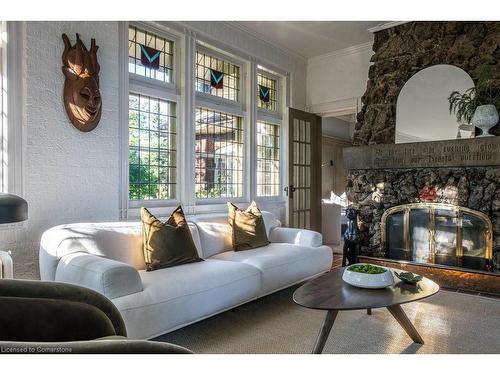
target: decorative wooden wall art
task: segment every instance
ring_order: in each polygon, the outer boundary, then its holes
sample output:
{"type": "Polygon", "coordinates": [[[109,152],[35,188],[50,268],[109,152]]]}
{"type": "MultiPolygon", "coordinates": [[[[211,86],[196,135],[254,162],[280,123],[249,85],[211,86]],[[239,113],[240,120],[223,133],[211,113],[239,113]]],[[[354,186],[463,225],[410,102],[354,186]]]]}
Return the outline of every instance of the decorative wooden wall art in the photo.
{"type": "Polygon", "coordinates": [[[79,34],[76,34],[77,39],[76,44],[72,47],[69,39],[65,33],[62,36],[65,46],[62,58],[63,65],[62,70],[65,77],[64,92],[63,96],[65,108],[68,116],[72,124],[79,130],[83,132],[88,132],[94,129],[100,121],[102,109],[102,102],[99,87],[99,75],[100,67],[97,60],[97,54],[98,47],[95,42],[95,39],[91,39],[91,47],[89,52],[81,40],[79,34]]]}

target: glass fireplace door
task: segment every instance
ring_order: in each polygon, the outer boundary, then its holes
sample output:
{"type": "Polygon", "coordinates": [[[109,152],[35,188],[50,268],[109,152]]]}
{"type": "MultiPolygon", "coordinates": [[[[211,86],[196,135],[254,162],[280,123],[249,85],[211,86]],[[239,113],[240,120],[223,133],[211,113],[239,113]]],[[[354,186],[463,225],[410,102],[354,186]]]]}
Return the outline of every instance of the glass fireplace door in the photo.
{"type": "Polygon", "coordinates": [[[460,267],[483,270],[489,270],[492,265],[492,224],[488,217],[483,213],[466,208],[447,204],[427,203],[413,203],[390,208],[382,215],[382,244],[385,249],[386,258],[411,261],[418,263],[437,264],[448,266],[460,267]]]}

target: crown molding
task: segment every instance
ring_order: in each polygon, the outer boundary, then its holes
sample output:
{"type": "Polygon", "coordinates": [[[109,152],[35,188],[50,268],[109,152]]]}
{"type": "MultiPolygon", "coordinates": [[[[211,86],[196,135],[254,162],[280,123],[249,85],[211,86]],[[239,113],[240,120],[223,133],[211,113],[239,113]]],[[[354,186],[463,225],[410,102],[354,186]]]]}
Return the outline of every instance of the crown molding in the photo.
{"type": "Polygon", "coordinates": [[[360,98],[355,97],[349,98],[338,99],[326,102],[312,104],[308,104],[306,107],[307,112],[308,111],[324,117],[332,117],[343,115],[347,115],[356,114],[360,105],[360,98]]]}
{"type": "Polygon", "coordinates": [[[224,23],[234,28],[249,34],[260,41],[270,46],[279,50],[284,53],[301,60],[307,64],[308,58],[302,55],[297,52],[278,44],[269,41],[264,35],[249,28],[236,21],[221,21],[224,23]]]}
{"type": "Polygon", "coordinates": [[[407,23],[412,21],[390,21],[392,22],[387,22],[373,27],[368,29],[369,32],[373,33],[390,28],[407,23]]]}
{"type": "Polygon", "coordinates": [[[312,57],[308,59],[308,64],[315,63],[319,62],[323,60],[340,57],[367,51],[371,51],[373,45],[373,41],[347,47],[342,49],[333,51],[328,53],[312,57]]]}

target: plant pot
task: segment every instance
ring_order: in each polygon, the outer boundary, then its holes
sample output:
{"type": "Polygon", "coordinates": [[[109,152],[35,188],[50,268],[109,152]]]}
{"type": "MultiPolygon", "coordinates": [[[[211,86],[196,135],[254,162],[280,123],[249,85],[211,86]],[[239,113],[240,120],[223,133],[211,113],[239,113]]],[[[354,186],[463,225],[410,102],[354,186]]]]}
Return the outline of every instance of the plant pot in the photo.
{"type": "Polygon", "coordinates": [[[482,134],[477,137],[488,137],[493,135],[489,134],[489,130],[497,124],[499,120],[499,115],[495,106],[491,104],[483,105],[477,107],[472,118],[472,124],[482,130],[482,134]]]}

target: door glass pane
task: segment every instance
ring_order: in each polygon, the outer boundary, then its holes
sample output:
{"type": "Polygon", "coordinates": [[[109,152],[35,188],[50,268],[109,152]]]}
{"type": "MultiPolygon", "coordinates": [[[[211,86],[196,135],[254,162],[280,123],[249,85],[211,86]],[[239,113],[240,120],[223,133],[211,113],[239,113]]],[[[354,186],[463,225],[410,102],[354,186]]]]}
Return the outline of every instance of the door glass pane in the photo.
{"type": "Polygon", "coordinates": [[[305,164],[311,164],[310,151],[310,144],[303,144],[305,151],[305,156],[304,160],[305,164]]]}
{"type": "Polygon", "coordinates": [[[403,212],[398,212],[389,216],[387,220],[387,243],[389,251],[389,258],[400,260],[406,260],[404,249],[404,233],[403,216],[403,212]]]}
{"type": "Polygon", "coordinates": [[[412,209],[410,212],[410,246],[412,253],[412,260],[424,263],[428,262],[430,254],[429,237],[429,209],[412,209]]]}
{"type": "Polygon", "coordinates": [[[438,264],[457,266],[456,260],[457,232],[457,213],[449,209],[437,209],[435,212],[435,262],[438,264]]]}
{"type": "Polygon", "coordinates": [[[298,119],[294,119],[293,124],[294,124],[293,139],[294,140],[298,140],[299,134],[299,121],[298,119]]]}
{"type": "Polygon", "coordinates": [[[463,213],[462,225],[463,235],[462,239],[463,257],[463,267],[479,269],[484,269],[486,265],[485,259],[486,253],[486,235],[488,228],[487,224],[483,220],[476,216],[473,216],[467,213],[463,213]]]}
{"type": "Polygon", "coordinates": [[[293,148],[293,162],[294,164],[298,164],[299,162],[299,143],[295,143],[294,141],[293,148]]]}

